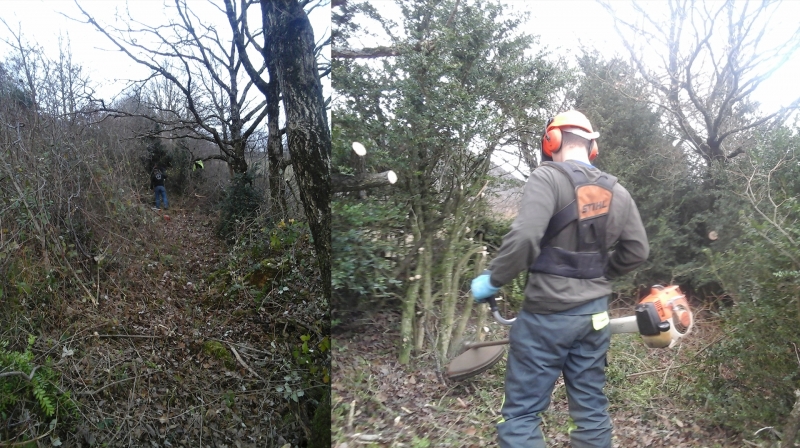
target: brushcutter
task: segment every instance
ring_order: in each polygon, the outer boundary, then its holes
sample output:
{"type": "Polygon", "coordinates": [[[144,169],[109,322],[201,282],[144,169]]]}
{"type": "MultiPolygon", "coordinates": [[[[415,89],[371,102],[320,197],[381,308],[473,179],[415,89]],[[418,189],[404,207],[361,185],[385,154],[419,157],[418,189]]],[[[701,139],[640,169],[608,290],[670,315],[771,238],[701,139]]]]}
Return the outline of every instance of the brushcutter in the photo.
{"type": "MultiPolygon", "coordinates": [[[[694,323],[694,317],[686,298],[677,286],[666,286],[656,285],[651,288],[650,294],[641,300],[635,307],[634,315],[611,319],[609,323],[611,334],[630,333],[639,333],[648,348],[661,348],[672,347],[681,339],[690,333],[694,323]]],[[[494,341],[465,343],[465,350],[448,364],[446,374],[449,379],[457,381],[468,379],[489,369],[503,357],[508,339],[494,341]]],[[[516,318],[506,319],[500,315],[495,297],[487,299],[491,312],[498,323],[508,326],[512,325],[516,318]]]]}

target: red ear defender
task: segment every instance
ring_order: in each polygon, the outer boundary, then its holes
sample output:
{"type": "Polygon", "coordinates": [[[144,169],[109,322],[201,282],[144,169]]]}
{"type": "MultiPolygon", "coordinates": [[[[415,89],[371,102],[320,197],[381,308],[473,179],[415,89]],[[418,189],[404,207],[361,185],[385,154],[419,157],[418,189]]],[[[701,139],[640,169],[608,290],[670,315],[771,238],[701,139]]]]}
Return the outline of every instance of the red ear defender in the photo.
{"type": "Polygon", "coordinates": [[[560,129],[556,128],[551,128],[553,129],[546,130],[543,136],[542,141],[542,151],[545,156],[552,158],[553,154],[559,151],[561,147],[562,139],[562,133],[560,129]]]}
{"type": "Polygon", "coordinates": [[[544,131],[542,135],[541,143],[542,157],[543,161],[548,160],[552,161],[552,155],[560,149],[561,143],[561,131],[557,128],[550,128],[550,126],[553,122],[555,118],[550,118],[547,123],[544,131]]]}

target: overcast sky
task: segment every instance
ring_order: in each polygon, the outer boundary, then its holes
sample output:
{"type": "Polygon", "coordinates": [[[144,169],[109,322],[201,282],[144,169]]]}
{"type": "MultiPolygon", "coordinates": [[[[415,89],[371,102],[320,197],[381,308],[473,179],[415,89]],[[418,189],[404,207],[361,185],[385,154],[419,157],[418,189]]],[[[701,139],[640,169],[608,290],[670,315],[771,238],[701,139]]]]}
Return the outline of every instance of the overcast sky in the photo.
{"type": "MultiPolygon", "coordinates": [[[[92,80],[100,86],[99,95],[107,100],[122,89],[127,79],[147,76],[148,70],[130,61],[126,56],[114,50],[110,42],[90,25],[71,21],[62,15],[80,18],[80,13],[72,0],[0,0],[0,16],[16,32],[20,31],[28,42],[40,44],[51,59],[58,56],[58,38],[69,40],[73,58],[88,71],[92,80]]],[[[605,55],[626,54],[613,27],[612,19],[595,0],[504,0],[514,10],[531,12],[527,31],[541,36],[542,43],[552,48],[560,48],[566,53],[575,53],[578,48],[594,47],[605,55]],[[569,15],[570,21],[562,20],[569,15]]],[[[102,23],[111,23],[116,11],[129,8],[133,16],[149,24],[163,23],[164,4],[173,5],[173,0],[133,0],[129,2],[118,0],[80,0],[81,5],[102,23]]],[[[800,54],[797,54],[756,92],[755,98],[760,101],[765,111],[771,111],[800,95],[800,54]]],[[[787,0],[780,7],[782,11],[771,20],[771,29],[776,32],[797,30],[800,14],[800,1],[787,0]]],[[[310,16],[317,40],[330,33],[330,7],[316,9],[310,16]]],[[[225,26],[225,17],[205,0],[189,0],[190,7],[201,16],[220,21],[225,26]]],[[[392,8],[394,0],[372,0],[378,8],[392,8]]],[[[0,39],[9,39],[9,31],[0,23],[0,39]]],[[[8,47],[0,41],[0,59],[8,53],[8,47]]],[[[625,5],[620,0],[616,4],[625,5]]]]}
{"type": "MultiPolygon", "coordinates": [[[[581,49],[595,49],[608,58],[619,54],[628,60],[629,56],[614,28],[613,19],[596,0],[501,0],[509,7],[509,11],[526,12],[530,14],[525,29],[528,33],[538,35],[542,44],[562,55],[578,55],[581,49]]],[[[771,112],[800,96],[800,82],[796,81],[800,73],[800,53],[798,53],[754,92],[754,98],[761,102],[764,112],[771,112]]],[[[797,30],[800,23],[800,0],[785,0],[778,8],[776,13],[770,20],[767,34],[764,39],[776,38],[780,39],[797,30]]],[[[372,4],[390,17],[396,17],[400,12],[393,0],[371,0],[372,4]]],[[[659,6],[666,13],[664,0],[639,1],[647,9],[657,15],[659,6]]],[[[614,0],[610,3],[622,14],[626,14],[630,11],[629,1],[614,0]]],[[[719,0],[707,0],[707,4],[715,6],[719,4],[719,0]]],[[[377,45],[373,42],[359,42],[365,47],[377,45]]]]}
{"type": "MultiPolygon", "coordinates": [[[[559,47],[568,53],[571,49],[594,48],[606,56],[621,55],[627,59],[629,56],[614,28],[613,19],[600,4],[593,0],[503,0],[513,8],[522,11],[527,11],[531,13],[529,32],[540,35],[542,43],[552,47],[559,47]],[[569,16],[571,25],[566,25],[567,21],[558,19],[569,16]]],[[[800,96],[800,84],[797,80],[800,73],[800,52],[790,60],[769,79],[763,82],[760,88],[754,92],[754,98],[762,103],[762,110],[770,112],[776,110],[782,105],[787,105],[794,99],[800,96]]],[[[771,18],[765,42],[772,38],[781,39],[797,30],[800,25],[800,0],[784,0],[771,18]]],[[[667,2],[645,1],[639,3],[655,13],[655,7],[664,6],[667,2]]],[[[610,3],[623,14],[629,10],[628,3],[617,0],[610,3]]],[[[719,5],[720,1],[709,1],[706,3],[719,5]]]]}
{"type": "MultiPolygon", "coordinates": [[[[140,79],[149,75],[149,70],[137,64],[116,49],[110,41],[89,24],[72,21],[65,16],[83,20],[83,16],[72,0],[0,0],[0,16],[15,33],[21,33],[26,42],[41,45],[49,59],[57,59],[59,52],[59,38],[69,43],[74,62],[82,66],[99,88],[98,95],[107,101],[122,90],[129,79],[140,79]]],[[[113,23],[115,13],[119,12],[124,15],[127,7],[134,18],[150,25],[166,24],[165,16],[174,17],[174,0],[79,0],[80,5],[101,23],[113,23]],[[165,4],[173,10],[165,11],[165,4]]],[[[189,0],[188,4],[194,13],[210,22],[219,22],[221,31],[228,28],[226,16],[205,0],[189,0]]],[[[330,6],[315,9],[310,16],[316,39],[330,35],[330,6]]],[[[0,39],[11,39],[11,32],[0,22],[0,39]]],[[[9,47],[0,40],[0,61],[9,53],[9,47]]],[[[224,8],[222,0],[216,0],[216,4],[224,8]]]]}

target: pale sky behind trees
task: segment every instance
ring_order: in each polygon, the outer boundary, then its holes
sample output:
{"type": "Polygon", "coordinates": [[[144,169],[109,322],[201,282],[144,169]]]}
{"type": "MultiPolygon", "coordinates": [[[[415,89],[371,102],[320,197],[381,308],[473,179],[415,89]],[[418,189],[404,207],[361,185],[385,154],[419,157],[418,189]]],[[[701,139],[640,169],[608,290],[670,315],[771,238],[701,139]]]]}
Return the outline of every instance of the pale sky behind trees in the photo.
{"type": "MultiPolygon", "coordinates": [[[[65,15],[82,20],[79,10],[72,0],[0,0],[0,17],[29,43],[41,45],[48,57],[55,59],[59,51],[59,38],[69,45],[74,61],[84,67],[93,81],[99,85],[100,96],[107,100],[123,88],[127,79],[140,79],[149,73],[147,69],[131,61],[127,56],[116,50],[110,42],[90,25],[69,20],[65,15]]],[[[531,13],[527,31],[541,36],[541,42],[554,50],[561,49],[576,55],[582,47],[595,48],[607,57],[618,53],[626,58],[626,51],[613,27],[613,21],[599,3],[593,0],[504,0],[511,10],[531,13]]],[[[124,13],[126,6],[134,17],[151,26],[163,22],[165,6],[175,8],[171,0],[84,0],[79,3],[102,23],[112,23],[115,12],[124,13]]],[[[755,97],[766,111],[774,110],[800,95],[800,53],[798,53],[756,91],[755,97]]],[[[786,0],[780,6],[780,13],[773,18],[775,35],[795,31],[800,25],[800,1],[786,0]]],[[[330,34],[330,5],[314,10],[310,16],[317,40],[330,34]]],[[[189,0],[190,8],[202,17],[212,17],[223,26],[228,26],[224,16],[205,0],[189,0]]],[[[372,0],[379,9],[395,9],[394,0],[372,0]]],[[[7,27],[0,22],[0,39],[10,39],[11,35],[7,27]]],[[[0,59],[8,54],[9,47],[0,42],[0,59]]],[[[627,7],[627,2],[616,0],[611,4],[619,4],[621,10],[627,7]]],[[[645,2],[651,6],[661,2],[645,2]]]]}
{"type": "MultiPolygon", "coordinates": [[[[73,0],[0,0],[0,17],[17,34],[21,34],[24,42],[41,46],[49,59],[57,59],[59,54],[59,38],[63,42],[62,47],[66,49],[68,41],[74,64],[81,65],[98,88],[98,96],[107,101],[120,92],[127,84],[127,80],[138,80],[149,76],[150,70],[138,64],[122,53],[104,36],[86,21],[73,0]],[[79,21],[71,20],[66,15],[79,21]]],[[[167,24],[167,17],[175,17],[174,0],[79,0],[79,4],[102,24],[114,24],[114,13],[126,16],[126,7],[135,19],[152,26],[167,24]]],[[[230,29],[226,16],[207,0],[188,0],[189,8],[202,19],[206,17],[217,23],[222,33],[230,29]]],[[[330,35],[330,1],[326,5],[315,9],[309,16],[317,42],[330,35]]],[[[0,60],[4,60],[11,50],[2,40],[14,39],[7,26],[0,22],[0,60]]],[[[330,82],[323,79],[323,87],[329,96],[330,82]]],[[[224,3],[220,0],[213,3],[224,11],[224,3]]],[[[253,17],[258,6],[253,6],[253,17]]],[[[330,59],[330,46],[326,50],[330,59]]],[[[230,35],[229,30],[221,35],[230,35]]]]}

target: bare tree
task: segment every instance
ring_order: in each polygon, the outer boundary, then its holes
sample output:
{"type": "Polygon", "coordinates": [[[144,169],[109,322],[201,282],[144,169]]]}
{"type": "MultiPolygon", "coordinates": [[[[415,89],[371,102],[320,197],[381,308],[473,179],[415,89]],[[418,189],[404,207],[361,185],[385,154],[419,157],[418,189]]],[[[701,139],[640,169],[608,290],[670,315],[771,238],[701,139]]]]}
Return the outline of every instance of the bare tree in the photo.
{"type": "Polygon", "coordinates": [[[740,138],[757,126],[781,123],[789,113],[800,106],[800,97],[788,105],[768,114],[759,114],[751,98],[752,93],[800,48],[800,31],[794,30],[780,43],[769,42],[765,37],[771,32],[771,20],[779,10],[777,1],[737,2],[729,0],[720,3],[698,2],[694,0],[669,0],[667,21],[656,16],[651,4],[632,4],[639,20],[626,20],[617,8],[617,3],[601,0],[604,7],[614,18],[616,28],[640,73],[655,90],[658,105],[666,111],[669,124],[691,150],[707,164],[713,161],[725,161],[742,153],[745,147],[740,138]]]}
{"type": "Polygon", "coordinates": [[[269,108],[277,111],[281,103],[286,117],[286,132],[291,160],[296,177],[304,210],[314,239],[325,293],[329,296],[331,286],[330,259],[331,255],[330,222],[331,177],[330,172],[331,137],[326,115],[326,102],[323,96],[320,77],[328,74],[330,69],[317,65],[317,55],[319,50],[327,41],[317,47],[311,25],[304,7],[313,4],[309,1],[287,0],[263,0],[259,2],[264,45],[258,46],[261,60],[259,64],[267,67],[268,80],[264,78],[246,51],[247,45],[254,42],[258,34],[252,34],[247,26],[248,9],[250,2],[242,0],[237,11],[232,0],[225,0],[226,12],[243,65],[251,79],[266,98],[269,108]]]}
{"type": "MultiPolygon", "coordinates": [[[[248,140],[259,127],[267,115],[266,101],[252,99],[253,81],[243,72],[238,48],[215,27],[192,12],[185,0],[175,0],[176,20],[171,20],[168,25],[150,25],[142,23],[129,16],[125,20],[127,28],[101,24],[75,1],[87,21],[103,34],[121,51],[137,63],[149,68],[153,73],[149,78],[135,82],[133,87],[138,88],[155,78],[164,78],[183,98],[182,104],[154,102],[146,108],[159,113],[141,115],[159,124],[159,133],[206,140],[215,144],[220,150],[219,154],[204,157],[200,160],[218,159],[226,162],[234,173],[245,173],[248,168],[245,153],[248,140]]],[[[108,108],[111,112],[123,116],[131,116],[130,112],[108,108]]],[[[265,69],[263,65],[256,70],[259,74],[265,69]]]]}

